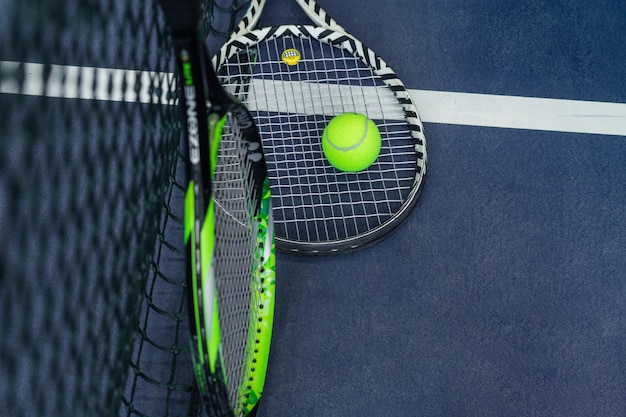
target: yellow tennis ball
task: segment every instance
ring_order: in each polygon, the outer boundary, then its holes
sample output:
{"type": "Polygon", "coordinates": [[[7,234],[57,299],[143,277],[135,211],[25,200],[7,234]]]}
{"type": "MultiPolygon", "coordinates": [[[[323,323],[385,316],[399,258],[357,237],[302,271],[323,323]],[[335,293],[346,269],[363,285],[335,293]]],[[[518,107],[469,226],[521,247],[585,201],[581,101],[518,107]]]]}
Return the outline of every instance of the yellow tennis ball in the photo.
{"type": "Polygon", "coordinates": [[[332,118],[323,132],[322,143],[322,149],[328,161],[337,169],[347,172],[356,172],[364,170],[372,164],[378,156],[381,148],[381,135],[375,123],[362,114],[354,113],[345,113],[332,118]]]}

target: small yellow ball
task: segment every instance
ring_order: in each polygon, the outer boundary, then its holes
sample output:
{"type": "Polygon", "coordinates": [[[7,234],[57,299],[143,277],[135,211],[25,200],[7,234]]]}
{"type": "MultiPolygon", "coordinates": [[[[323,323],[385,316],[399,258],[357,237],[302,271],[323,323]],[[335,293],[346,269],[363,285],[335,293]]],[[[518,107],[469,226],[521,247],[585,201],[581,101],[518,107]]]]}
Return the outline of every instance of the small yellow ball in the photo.
{"type": "Polygon", "coordinates": [[[378,128],[374,122],[361,113],[344,113],[332,118],[323,132],[322,143],[322,149],[329,163],[339,170],[347,172],[357,172],[367,169],[378,157],[381,147],[381,136],[378,128]]]}

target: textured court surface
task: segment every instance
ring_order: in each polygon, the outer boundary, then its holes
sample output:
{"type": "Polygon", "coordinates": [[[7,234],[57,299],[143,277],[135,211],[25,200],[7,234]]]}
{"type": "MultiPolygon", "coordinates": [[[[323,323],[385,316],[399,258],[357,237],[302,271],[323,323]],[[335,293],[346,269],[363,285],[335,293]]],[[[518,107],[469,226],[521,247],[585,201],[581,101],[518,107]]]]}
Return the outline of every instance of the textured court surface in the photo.
{"type": "MultiPolygon", "coordinates": [[[[550,1],[488,2],[477,0],[402,0],[378,1],[320,0],[331,16],[380,55],[394,68],[421,106],[428,143],[428,173],[421,199],[403,227],[379,244],[356,253],[331,257],[313,257],[279,254],[275,330],[266,389],[258,417],[422,416],[427,417],[528,417],[532,416],[605,417],[626,415],[626,86],[625,2],[550,1]]],[[[143,346],[140,370],[184,387],[191,379],[188,357],[176,350],[187,345],[180,283],[185,272],[182,257],[174,248],[163,249],[155,275],[174,277],[180,281],[155,280],[145,293],[159,310],[171,312],[170,321],[146,320],[145,331],[156,343],[143,346]],[[158,347],[169,346],[180,355],[176,375],[170,362],[173,353],[158,347]]],[[[137,408],[147,415],[179,415],[187,409],[187,399],[176,397],[165,412],[162,405],[166,387],[138,377],[137,408]]],[[[109,52],[107,39],[96,39],[103,53],[90,52],[89,45],[78,41],[76,59],[55,64],[121,68],[119,57],[109,52]]],[[[284,7],[286,0],[270,0],[261,24],[309,21],[296,7],[284,7]]],[[[54,323],[66,316],[49,316],[36,305],[32,308],[42,323],[54,323]]],[[[0,57],[2,61],[21,60],[39,62],[40,57],[26,53],[0,57]]],[[[115,331],[114,324],[89,331],[91,341],[115,331]]],[[[64,287],[51,282],[43,301],[51,301],[64,287]]],[[[111,176],[133,176],[133,164],[128,163],[111,176]]],[[[173,216],[182,211],[181,198],[172,197],[170,209],[173,216]]],[[[29,401],[29,386],[21,386],[17,402],[29,401]]],[[[123,132],[133,132],[136,121],[123,119],[123,132]]],[[[52,364],[58,372],[76,366],[76,362],[52,364]]],[[[0,13],[0,34],[6,34],[8,22],[0,13]]],[[[11,205],[0,195],[0,214],[11,205]]],[[[96,352],[107,358],[113,354],[100,345],[96,352]]],[[[103,269],[125,269],[102,260],[103,269]]],[[[0,95],[0,106],[10,102],[10,94],[0,95]]],[[[0,411],[8,414],[13,406],[6,401],[0,411]]],[[[54,339],[51,343],[62,346],[66,339],[54,339]]],[[[77,112],[88,101],[77,101],[77,112]]],[[[104,303],[94,289],[94,300],[104,303]]],[[[46,363],[48,352],[37,360],[46,363]]]]}
{"type": "MultiPolygon", "coordinates": [[[[418,206],[404,227],[382,243],[358,253],[332,258],[280,257],[276,332],[262,416],[613,416],[626,415],[626,259],[626,130],[618,126],[615,136],[459,125],[426,122],[429,167],[426,185],[418,206]]],[[[420,1],[387,1],[388,8],[379,12],[375,1],[356,7],[345,1],[326,5],[331,15],[386,59],[411,89],[615,103],[626,103],[624,29],[625,4],[611,0],[599,3],[525,1],[492,5],[478,0],[420,1]]],[[[275,16],[277,22],[286,18],[288,13],[268,3],[275,16]]],[[[491,109],[506,116],[506,100],[491,109]]],[[[606,124],[625,122],[623,116],[607,118],[606,124]]],[[[584,126],[582,114],[573,121],[584,126]]]]}

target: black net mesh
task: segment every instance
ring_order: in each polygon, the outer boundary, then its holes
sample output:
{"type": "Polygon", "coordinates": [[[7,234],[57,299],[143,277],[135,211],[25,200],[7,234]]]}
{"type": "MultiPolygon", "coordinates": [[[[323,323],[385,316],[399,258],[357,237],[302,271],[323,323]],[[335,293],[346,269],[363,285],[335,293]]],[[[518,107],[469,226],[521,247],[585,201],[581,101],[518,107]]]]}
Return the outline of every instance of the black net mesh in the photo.
{"type": "MultiPolygon", "coordinates": [[[[5,416],[179,416],[197,413],[190,405],[192,377],[189,349],[182,240],[183,165],[180,161],[180,129],[169,41],[157,3],[147,0],[65,0],[62,5],[48,1],[0,0],[0,191],[0,415],[5,416]]],[[[239,0],[205,2],[205,27],[213,43],[220,42],[232,30],[247,2],[239,0]]]]}

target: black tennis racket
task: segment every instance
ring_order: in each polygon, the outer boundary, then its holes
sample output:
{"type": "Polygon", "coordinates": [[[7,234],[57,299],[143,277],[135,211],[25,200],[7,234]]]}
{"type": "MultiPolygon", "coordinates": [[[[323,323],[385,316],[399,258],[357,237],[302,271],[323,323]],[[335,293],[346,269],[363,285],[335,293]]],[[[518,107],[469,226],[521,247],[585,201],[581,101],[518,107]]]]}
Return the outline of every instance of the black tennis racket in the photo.
{"type": "Polygon", "coordinates": [[[200,34],[201,5],[199,1],[161,0],[161,5],[170,29],[177,63],[185,139],[187,144],[188,184],[185,200],[185,225],[184,230],[188,264],[188,284],[192,348],[197,386],[210,416],[247,416],[254,414],[263,390],[273,323],[275,271],[274,236],[268,176],[259,134],[248,110],[221,87],[211,65],[209,55],[200,34]],[[212,105],[207,109],[207,97],[212,105]]]}
{"type": "Polygon", "coordinates": [[[253,29],[260,17],[266,0],[252,0],[250,8],[231,38],[214,57],[213,63],[224,87],[249,107],[259,128],[268,165],[273,200],[277,247],[282,250],[299,253],[322,254],[351,251],[372,243],[396,229],[407,217],[415,205],[423,185],[426,172],[426,142],[418,112],[402,82],[383,60],[340,26],[314,0],[294,0],[317,26],[291,25],[253,29]],[[365,114],[377,124],[382,136],[382,150],[375,163],[365,170],[357,173],[341,172],[330,165],[323,155],[321,145],[322,132],[333,115],[352,112],[365,114]]]}

